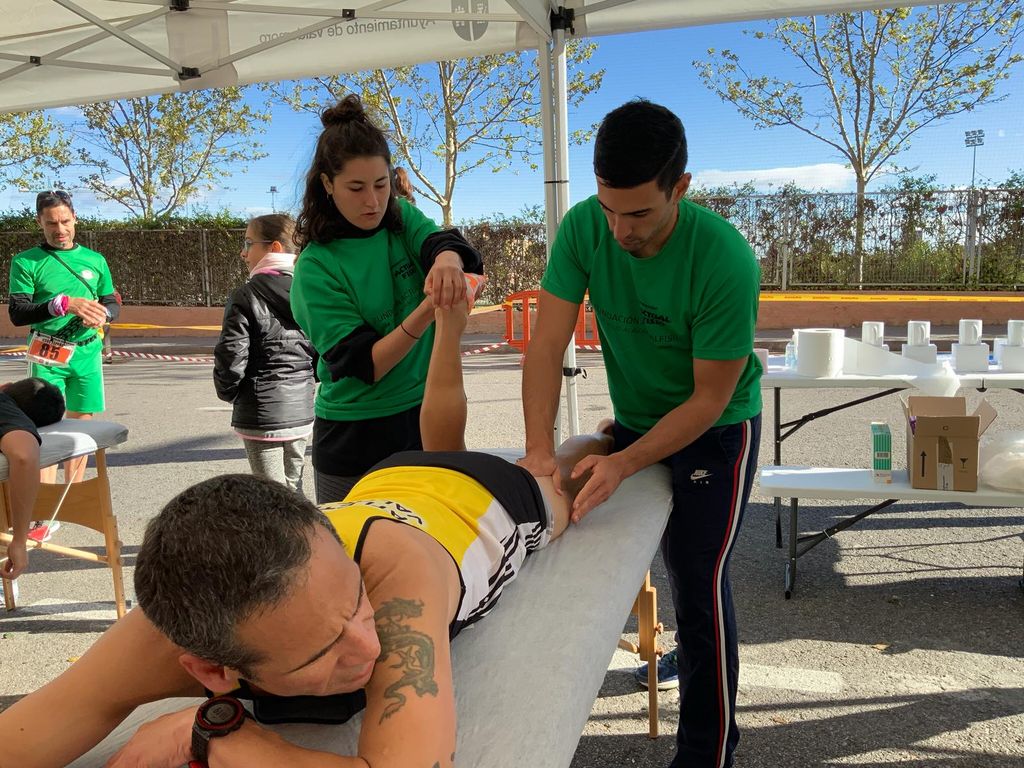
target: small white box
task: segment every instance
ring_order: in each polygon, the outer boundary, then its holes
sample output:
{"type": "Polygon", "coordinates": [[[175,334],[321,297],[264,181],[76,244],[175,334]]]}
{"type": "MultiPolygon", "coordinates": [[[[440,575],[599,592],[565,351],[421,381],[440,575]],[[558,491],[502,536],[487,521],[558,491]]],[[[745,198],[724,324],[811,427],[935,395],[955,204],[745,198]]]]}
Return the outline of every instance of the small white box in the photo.
{"type": "Polygon", "coordinates": [[[1001,352],[1003,347],[1006,346],[1007,341],[1007,337],[995,337],[993,340],[993,351],[992,356],[996,364],[999,364],[1001,359],[1001,352]]]}
{"type": "Polygon", "coordinates": [[[933,344],[913,345],[904,343],[902,346],[902,356],[916,361],[928,364],[935,364],[937,361],[937,346],[933,344]]]}
{"type": "Polygon", "coordinates": [[[1000,366],[1002,371],[1010,373],[1024,373],[1024,347],[1020,346],[1003,346],[1001,351],[1000,366]]]}
{"type": "Polygon", "coordinates": [[[954,370],[961,373],[987,372],[989,367],[989,347],[987,343],[969,344],[952,343],[952,362],[954,370]]]}

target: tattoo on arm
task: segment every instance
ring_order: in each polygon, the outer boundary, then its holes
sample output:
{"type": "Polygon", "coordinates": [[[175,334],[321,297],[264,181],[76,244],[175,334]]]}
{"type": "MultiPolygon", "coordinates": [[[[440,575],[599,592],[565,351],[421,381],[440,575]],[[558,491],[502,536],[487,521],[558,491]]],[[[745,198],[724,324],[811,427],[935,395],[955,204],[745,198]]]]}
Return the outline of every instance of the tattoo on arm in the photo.
{"type": "Polygon", "coordinates": [[[400,710],[407,700],[401,689],[410,685],[418,696],[438,695],[438,686],[435,679],[435,664],[434,641],[426,633],[412,629],[406,621],[410,618],[416,618],[422,615],[423,601],[395,598],[382,605],[375,613],[375,621],[381,645],[381,653],[377,661],[381,663],[390,658],[395,658],[390,668],[400,670],[400,678],[386,688],[384,695],[388,701],[380,720],[381,724],[400,710]]]}

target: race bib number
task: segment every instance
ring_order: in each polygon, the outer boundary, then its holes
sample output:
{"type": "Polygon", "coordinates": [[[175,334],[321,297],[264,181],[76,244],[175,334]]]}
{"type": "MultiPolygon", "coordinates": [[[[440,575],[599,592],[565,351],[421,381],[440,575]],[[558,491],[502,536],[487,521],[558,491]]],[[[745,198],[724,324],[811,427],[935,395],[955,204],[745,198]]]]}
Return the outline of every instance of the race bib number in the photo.
{"type": "Polygon", "coordinates": [[[67,367],[76,349],[74,344],[52,336],[36,332],[32,332],[29,337],[27,355],[28,360],[35,363],[51,367],[67,367]]]}

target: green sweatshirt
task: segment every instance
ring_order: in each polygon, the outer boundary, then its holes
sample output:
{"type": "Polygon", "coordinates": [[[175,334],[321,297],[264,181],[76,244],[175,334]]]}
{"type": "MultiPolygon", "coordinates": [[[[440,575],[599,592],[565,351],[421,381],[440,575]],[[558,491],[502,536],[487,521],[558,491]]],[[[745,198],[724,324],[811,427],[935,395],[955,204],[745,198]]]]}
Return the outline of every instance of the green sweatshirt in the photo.
{"type": "Polygon", "coordinates": [[[411,204],[400,200],[403,230],[396,233],[383,229],[368,237],[339,239],[324,245],[311,244],[304,248],[296,263],[291,299],[294,316],[321,356],[318,368],[319,387],[315,403],[317,417],[337,421],[351,421],[389,416],[421,404],[433,339],[432,325],[404,358],[378,382],[371,384],[351,376],[334,381],[322,356],[358,328],[367,324],[382,336],[387,335],[422,302],[425,276],[420,264],[420,249],[425,239],[440,228],[411,204]]]}

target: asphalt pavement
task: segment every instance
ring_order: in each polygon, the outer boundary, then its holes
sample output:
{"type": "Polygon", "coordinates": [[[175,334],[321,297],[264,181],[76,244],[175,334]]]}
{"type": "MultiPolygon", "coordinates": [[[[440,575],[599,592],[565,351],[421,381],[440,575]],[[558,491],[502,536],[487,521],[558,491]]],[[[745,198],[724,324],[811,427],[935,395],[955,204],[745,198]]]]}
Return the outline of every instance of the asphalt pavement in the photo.
{"type": "MultiPolygon", "coordinates": [[[[737,768],[778,768],[786,766],[894,766],[1020,768],[1024,762],[1024,592],[1020,588],[1024,510],[968,508],[941,504],[901,504],[874,515],[801,558],[799,582],[792,600],[783,599],[784,551],[775,547],[773,504],[756,489],[738,539],[731,567],[742,663],[737,712],[741,734],[737,768]]],[[[160,362],[125,356],[106,366],[108,418],[129,425],[129,441],[109,454],[113,501],[123,542],[129,598],[133,563],[145,524],[167,500],[189,484],[220,473],[248,471],[243,449],[228,427],[230,407],[214,398],[209,364],[160,362]]],[[[21,609],[0,617],[0,709],[64,671],[114,619],[109,570],[47,553],[35,553],[19,586],[21,609]]],[[[647,739],[646,693],[632,681],[637,658],[619,650],[614,658],[571,767],[667,766],[672,758],[678,693],[662,694],[661,739],[647,739]]],[[[470,414],[467,441],[470,448],[520,448],[522,441],[519,355],[504,352],[465,358],[470,414]]],[[[817,420],[785,444],[784,463],[869,467],[869,421],[884,419],[894,426],[894,456],[904,449],[897,398],[887,397],[817,420]]],[[[582,427],[589,429],[610,412],[607,385],[599,355],[579,356],[588,376],[577,380],[582,427]]],[[[986,393],[1000,414],[992,429],[1024,429],[1024,397],[1006,390],[986,393]]],[[[786,400],[786,418],[864,393],[839,390],[804,390],[786,400]]],[[[800,519],[804,532],[826,528],[849,510],[847,503],[807,503],[800,519]]],[[[666,631],[661,644],[670,647],[674,623],[663,566],[657,558],[651,568],[666,631]]],[[[99,536],[67,525],[54,536],[57,543],[100,550],[99,536]]],[[[767,397],[760,463],[771,463],[771,399],[767,397]]],[[[0,358],[0,381],[23,376],[23,360],[0,358]]],[[[562,627],[566,644],[587,627],[562,627]]],[[[171,339],[163,349],[168,354],[185,354],[171,339]]],[[[623,629],[627,637],[636,637],[631,622],[623,629]]],[[[467,349],[486,341],[470,338],[467,349]]],[[[117,339],[115,349],[132,349],[117,339]]],[[[313,490],[307,462],[307,490],[313,490]]]]}

